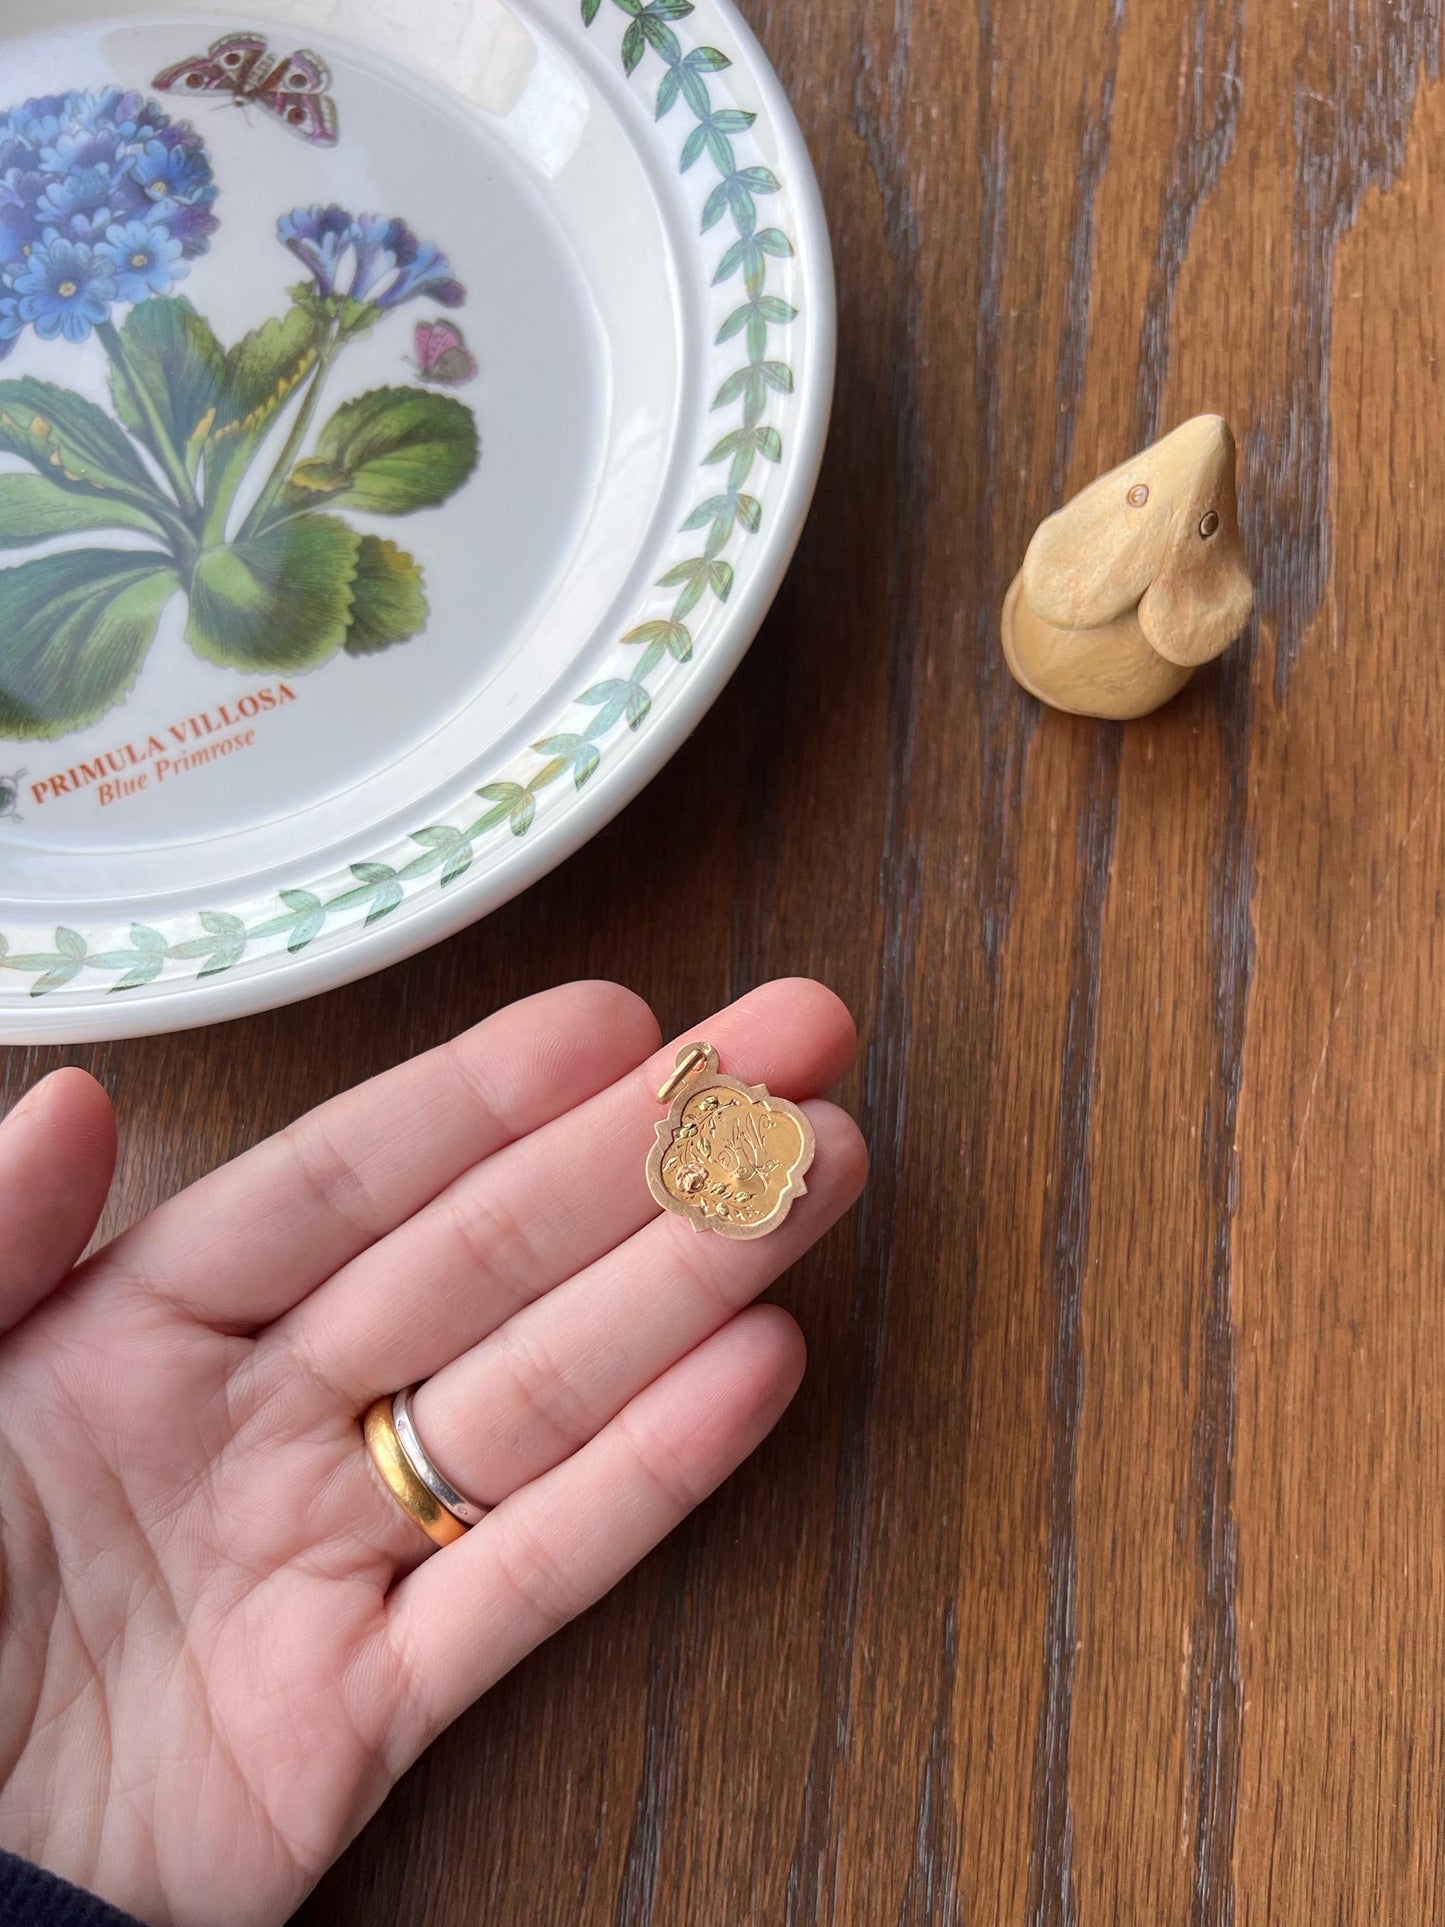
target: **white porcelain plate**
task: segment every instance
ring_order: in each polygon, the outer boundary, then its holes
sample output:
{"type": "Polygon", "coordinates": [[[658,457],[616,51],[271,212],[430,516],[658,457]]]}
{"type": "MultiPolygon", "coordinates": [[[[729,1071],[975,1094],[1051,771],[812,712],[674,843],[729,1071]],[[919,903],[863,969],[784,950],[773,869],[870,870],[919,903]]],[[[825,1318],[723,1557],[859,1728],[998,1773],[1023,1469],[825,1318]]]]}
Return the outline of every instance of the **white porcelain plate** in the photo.
{"type": "Polygon", "coordinates": [[[636,793],[699,722],[755,633],[795,545],[821,457],[833,370],[832,274],[815,182],[780,86],[728,0],[251,0],[243,13],[107,0],[6,0],[0,47],[0,1039],[65,1041],[182,1028],[310,995],[409,954],[496,907],[576,848],[636,793]]]}

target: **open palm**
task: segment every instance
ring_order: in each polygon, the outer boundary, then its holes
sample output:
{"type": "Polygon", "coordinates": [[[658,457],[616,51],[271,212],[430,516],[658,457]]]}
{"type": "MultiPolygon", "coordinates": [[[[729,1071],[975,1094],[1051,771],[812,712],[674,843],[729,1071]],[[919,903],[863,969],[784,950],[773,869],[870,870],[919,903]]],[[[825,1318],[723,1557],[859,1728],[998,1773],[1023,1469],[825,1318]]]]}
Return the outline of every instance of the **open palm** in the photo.
{"type": "MultiPolygon", "coordinates": [[[[819,1140],[809,1193],[774,1237],[742,1244],[704,1236],[654,1208],[642,1176],[659,1083],[671,1063],[645,1005],[617,987],[592,983],[543,994],[324,1107],[167,1204],[80,1265],[112,1177],[115,1126],[100,1087],[74,1070],[38,1086],[0,1132],[0,1842],[157,1923],[281,1922],[432,1738],[527,1651],[604,1592],[759,1443],[789,1401],[802,1371],[802,1338],[781,1310],[748,1306],[857,1196],[866,1160],[854,1125],[827,1103],[807,1106],[819,1140]],[[357,1417],[375,1397],[421,1380],[414,1417],[430,1452],[458,1488],[495,1509],[457,1544],[437,1554],[380,1481],[362,1446],[357,1417]]],[[[700,1027],[733,1072],[798,1098],[826,1089],[851,1060],[852,1021],[826,990],[798,981],[767,986],[700,1027]]]]}

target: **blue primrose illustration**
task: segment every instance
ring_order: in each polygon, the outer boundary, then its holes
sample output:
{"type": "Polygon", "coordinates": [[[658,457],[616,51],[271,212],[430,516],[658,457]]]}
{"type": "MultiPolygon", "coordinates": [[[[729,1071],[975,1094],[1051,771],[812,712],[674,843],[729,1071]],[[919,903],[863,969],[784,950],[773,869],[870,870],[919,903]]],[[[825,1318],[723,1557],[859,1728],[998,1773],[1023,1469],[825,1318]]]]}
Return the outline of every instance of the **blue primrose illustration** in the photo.
{"type": "Polygon", "coordinates": [[[191,260],[206,252],[219,223],[212,211],[218,192],[201,136],[138,93],[115,88],[33,99],[0,118],[0,360],[9,357],[28,325],[43,339],[81,343],[110,318],[114,306],[169,292],[191,260]]]}
{"type": "Polygon", "coordinates": [[[314,277],[317,293],[323,300],[337,296],[387,312],[412,299],[427,298],[449,308],[463,306],[466,296],[447,259],[434,245],[422,242],[402,220],[371,215],[354,216],[335,204],[327,207],[297,208],[278,223],[278,236],[314,277]]]}
{"type": "Polygon", "coordinates": [[[471,478],[481,454],[476,415],[457,399],[414,386],[377,387],[320,412],[340,358],[403,305],[422,299],[456,309],[467,297],[446,254],[399,218],[317,204],[280,216],[277,237],[308,271],[285,312],[228,347],[193,303],[175,292],[219,234],[217,180],[203,139],[141,93],[116,87],[32,99],[0,116],[0,362],[11,362],[0,387],[0,548],[47,551],[0,571],[0,740],[54,739],[92,724],[130,696],[170,601],[186,598],[186,639],[200,659],[227,668],[301,675],[344,654],[361,659],[420,636],[430,619],[423,567],[412,555],[348,516],[405,516],[441,507],[471,478]],[[113,414],[78,392],[11,370],[29,334],[42,343],[105,352],[113,414]],[[127,545],[52,547],[56,539],[122,532],[127,545]]]}

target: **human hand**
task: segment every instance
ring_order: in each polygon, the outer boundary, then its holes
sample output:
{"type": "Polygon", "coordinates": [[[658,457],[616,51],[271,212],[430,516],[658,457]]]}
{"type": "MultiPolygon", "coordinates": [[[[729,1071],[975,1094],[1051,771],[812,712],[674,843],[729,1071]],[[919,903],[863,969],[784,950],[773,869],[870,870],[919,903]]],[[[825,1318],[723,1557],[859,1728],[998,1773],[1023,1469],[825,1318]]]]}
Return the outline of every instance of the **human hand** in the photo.
{"type": "MultiPolygon", "coordinates": [[[[747,1306],[857,1198],[867,1159],[855,1125],[828,1103],[807,1105],[819,1144],[808,1192],[773,1236],[742,1243],[705,1235],[652,1204],[642,1170],[671,1060],[643,1003],[617,986],[583,983],[512,1005],[455,1041],[335,1100],[181,1194],[78,1267],[112,1181],[115,1124],[102,1089],[78,1070],[46,1079],[0,1127],[0,1844],[158,1924],[282,1922],[431,1740],[530,1649],[604,1593],[758,1445],[790,1401],[804,1369],[802,1336],[781,1309],[747,1306]],[[413,1415],[428,1450],[459,1491],[497,1508],[455,1544],[437,1553],[381,1481],[363,1446],[357,1418],[374,1398],[420,1380],[413,1415]]],[[[701,1027],[729,1071],[797,1099],[825,1090],[850,1064],[853,1023],[830,992],[797,980],[762,988],[701,1027]]]]}

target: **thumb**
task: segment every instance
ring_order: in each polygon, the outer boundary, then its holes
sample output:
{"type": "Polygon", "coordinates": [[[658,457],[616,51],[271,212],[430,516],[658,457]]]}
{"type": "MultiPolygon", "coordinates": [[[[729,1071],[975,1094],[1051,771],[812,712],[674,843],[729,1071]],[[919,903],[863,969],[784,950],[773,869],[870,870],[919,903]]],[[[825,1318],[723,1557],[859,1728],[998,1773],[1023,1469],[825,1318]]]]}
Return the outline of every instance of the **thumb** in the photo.
{"type": "Polygon", "coordinates": [[[110,1101],[99,1083],[78,1068],[54,1072],[29,1092],[0,1126],[0,1221],[6,1228],[0,1243],[0,1333],[13,1327],[64,1280],[92,1237],[112,1181],[116,1154],[116,1128],[110,1101]]]}

